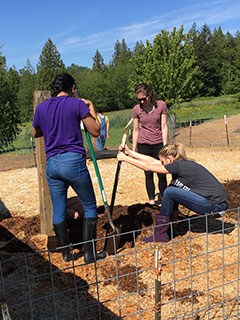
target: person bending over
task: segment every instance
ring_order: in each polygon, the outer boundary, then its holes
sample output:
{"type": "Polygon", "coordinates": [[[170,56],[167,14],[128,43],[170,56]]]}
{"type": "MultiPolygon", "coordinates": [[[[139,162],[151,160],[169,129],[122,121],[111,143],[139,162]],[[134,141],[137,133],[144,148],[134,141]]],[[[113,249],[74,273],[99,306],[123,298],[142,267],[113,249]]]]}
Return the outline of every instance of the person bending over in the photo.
{"type": "Polygon", "coordinates": [[[159,160],[153,158],[130,150],[127,145],[123,146],[120,145],[119,150],[125,150],[118,153],[118,161],[124,161],[146,171],[172,175],[172,180],[168,187],[164,190],[162,200],[162,205],[160,209],[160,213],[155,216],[155,223],[158,227],[155,228],[154,235],[143,239],[144,242],[153,242],[153,240],[163,242],[169,241],[169,237],[167,232],[171,215],[175,207],[180,204],[192,211],[201,214],[206,214],[224,211],[228,208],[227,197],[223,187],[213,174],[208,171],[205,167],[188,158],[182,144],[175,144],[171,145],[166,145],[159,151],[159,160]]]}
{"type": "MultiPolygon", "coordinates": [[[[67,203],[66,218],[69,219],[77,220],[83,218],[84,218],[84,210],[80,200],[78,196],[73,196],[67,199],[67,203]]],[[[104,206],[101,206],[97,207],[97,217],[100,218],[104,216],[104,206]]]]}

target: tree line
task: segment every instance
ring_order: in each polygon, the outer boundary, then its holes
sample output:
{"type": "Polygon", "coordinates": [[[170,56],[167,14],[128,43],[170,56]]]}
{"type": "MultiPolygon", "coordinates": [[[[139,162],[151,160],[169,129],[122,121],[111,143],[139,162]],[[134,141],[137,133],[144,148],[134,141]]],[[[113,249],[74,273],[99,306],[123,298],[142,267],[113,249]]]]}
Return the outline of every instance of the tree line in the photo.
{"type": "Polygon", "coordinates": [[[232,36],[228,31],[225,35],[220,27],[212,30],[205,24],[198,30],[195,22],[191,28],[186,34],[182,25],[177,31],[176,27],[171,31],[162,30],[155,37],[152,43],[147,40],[145,44],[138,41],[132,51],[129,49],[124,39],[115,41],[112,59],[109,63],[105,63],[101,53],[97,49],[93,59],[92,68],[84,67],[73,63],[68,67],[66,67],[55,45],[50,38],[46,42],[41,53],[35,70],[28,58],[26,64],[22,69],[18,70],[14,67],[7,68],[6,57],[0,54],[0,149],[9,144],[19,132],[19,127],[22,123],[33,120],[33,90],[49,90],[55,75],[62,72],[68,72],[75,78],[80,96],[91,100],[96,108],[100,108],[104,111],[118,110],[132,107],[135,103],[134,94],[134,88],[138,83],[145,82],[151,86],[159,99],[164,100],[170,108],[181,102],[189,100],[197,96],[218,96],[224,94],[234,94],[239,92],[240,84],[240,32],[238,31],[232,36]]]}

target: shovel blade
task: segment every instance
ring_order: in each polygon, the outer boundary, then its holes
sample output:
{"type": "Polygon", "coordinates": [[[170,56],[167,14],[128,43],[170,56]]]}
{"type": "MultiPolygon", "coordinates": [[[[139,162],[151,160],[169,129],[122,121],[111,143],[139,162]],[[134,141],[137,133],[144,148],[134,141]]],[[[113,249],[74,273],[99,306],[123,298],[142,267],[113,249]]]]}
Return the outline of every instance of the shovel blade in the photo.
{"type": "Polygon", "coordinates": [[[119,247],[120,239],[120,235],[121,231],[120,228],[116,228],[116,232],[114,231],[107,233],[106,243],[105,246],[105,251],[110,255],[112,255],[116,253],[116,252],[119,247]]]}

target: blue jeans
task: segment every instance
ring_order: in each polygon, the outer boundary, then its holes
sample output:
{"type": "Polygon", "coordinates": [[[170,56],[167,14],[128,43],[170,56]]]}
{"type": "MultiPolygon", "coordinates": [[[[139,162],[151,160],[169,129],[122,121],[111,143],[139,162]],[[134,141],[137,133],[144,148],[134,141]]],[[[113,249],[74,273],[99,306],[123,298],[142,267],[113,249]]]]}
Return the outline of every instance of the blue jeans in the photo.
{"type": "Polygon", "coordinates": [[[228,206],[225,202],[218,204],[214,204],[209,201],[205,198],[193,192],[176,187],[169,186],[164,190],[162,201],[162,205],[160,210],[160,214],[164,216],[168,216],[170,217],[173,210],[176,204],[180,204],[192,211],[196,212],[200,214],[205,214],[218,212],[225,211],[228,206]]]}
{"type": "Polygon", "coordinates": [[[103,150],[105,145],[106,137],[105,135],[100,135],[100,137],[98,138],[96,138],[96,142],[97,150],[103,150]]]}
{"type": "Polygon", "coordinates": [[[90,175],[86,165],[86,161],[83,154],[72,152],[66,152],[66,153],[54,155],[47,160],[46,171],[46,176],[52,201],[53,209],[53,224],[63,223],[65,220],[67,205],[67,191],[69,186],[71,186],[80,199],[84,210],[84,216],[88,218],[97,216],[96,209],[96,200],[90,175]]]}

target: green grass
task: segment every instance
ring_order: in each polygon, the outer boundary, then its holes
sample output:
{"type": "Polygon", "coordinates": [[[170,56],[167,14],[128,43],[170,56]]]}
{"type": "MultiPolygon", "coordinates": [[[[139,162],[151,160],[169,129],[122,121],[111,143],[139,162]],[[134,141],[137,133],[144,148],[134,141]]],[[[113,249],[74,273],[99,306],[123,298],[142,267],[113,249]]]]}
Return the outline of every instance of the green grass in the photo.
{"type": "MultiPolygon", "coordinates": [[[[216,119],[223,118],[225,114],[228,117],[233,115],[240,114],[240,103],[238,95],[225,96],[204,98],[197,98],[189,102],[183,103],[169,110],[169,113],[174,112],[176,117],[176,122],[187,122],[202,119],[216,119]]],[[[110,129],[109,139],[106,140],[106,147],[112,149],[116,149],[121,142],[122,136],[126,125],[131,118],[132,113],[132,109],[115,111],[105,113],[109,117],[110,129]]],[[[22,128],[21,132],[14,141],[12,145],[8,148],[9,152],[17,153],[18,154],[31,153],[31,145],[32,127],[32,123],[28,121],[22,128]]],[[[87,145],[85,134],[84,137],[84,145],[87,145]]]]}
{"type": "Polygon", "coordinates": [[[223,118],[225,114],[227,117],[238,114],[240,113],[240,103],[237,96],[231,95],[233,96],[226,96],[205,98],[201,98],[195,99],[187,103],[183,103],[176,107],[171,110],[171,112],[174,112],[176,117],[176,122],[187,122],[191,120],[195,120],[207,118],[216,119],[223,118]]]}

